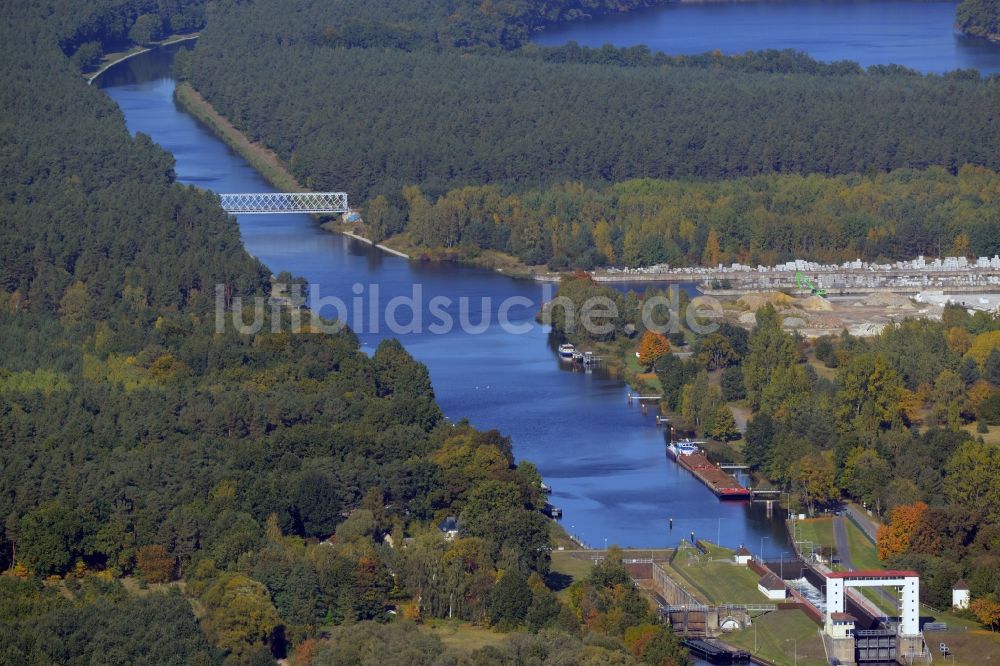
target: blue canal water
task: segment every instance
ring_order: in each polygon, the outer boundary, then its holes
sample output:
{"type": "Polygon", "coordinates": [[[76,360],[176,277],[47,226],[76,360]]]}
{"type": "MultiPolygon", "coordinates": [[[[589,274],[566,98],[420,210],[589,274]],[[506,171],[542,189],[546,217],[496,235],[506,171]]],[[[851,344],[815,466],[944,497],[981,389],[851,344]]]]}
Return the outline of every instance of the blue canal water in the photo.
{"type": "MultiPolygon", "coordinates": [[[[286,270],[306,278],[325,296],[335,296],[350,305],[359,287],[366,298],[377,284],[382,304],[397,296],[412,295],[414,284],[422,287],[425,323],[434,321],[427,307],[433,297],[470,298],[470,323],[479,323],[485,313],[491,320],[482,332],[412,333],[398,336],[412,354],[428,366],[440,405],[451,420],[467,418],[479,429],[495,428],[512,437],[516,456],[534,462],[554,491],[552,502],[564,510],[563,526],[595,548],[608,544],[661,548],[695,532],[699,537],[758,549],[761,543],[770,556],[787,549],[787,538],[780,519],[768,519],[761,504],[724,503],[666,457],[663,436],[653,419],[626,405],[626,388],[620,381],[601,375],[569,371],[557,358],[548,331],[532,322],[546,287],[533,281],[514,280],[492,272],[459,266],[422,264],[386,254],[344,236],[324,231],[308,216],[240,215],[239,224],[246,249],[276,273],[286,270]],[[511,325],[530,325],[527,334],[508,334],[496,319],[504,299],[519,297],[528,305],[510,309],[511,325]],[[674,518],[674,531],[667,531],[668,518],[674,518]]],[[[134,57],[105,74],[97,82],[122,109],[131,132],[145,132],[175,156],[178,180],[220,192],[274,191],[259,174],[173,102],[175,83],[169,73],[175,47],[134,57]]],[[[359,330],[364,349],[370,353],[387,332],[384,317],[379,317],[380,331],[359,330]]],[[[403,309],[397,321],[409,321],[403,309]]]]}
{"type": "Polygon", "coordinates": [[[926,73],[938,73],[963,68],[975,68],[986,74],[1000,71],[1000,45],[982,39],[963,36],[954,29],[956,2],[835,0],[789,0],[785,2],[731,2],[679,3],[628,14],[572,23],[548,29],[534,40],[539,45],[554,46],[573,41],[585,46],[598,47],[609,44],[621,47],[647,45],[653,50],[673,54],[697,54],[717,50],[729,54],[766,49],[795,49],[824,62],[851,60],[866,66],[877,64],[898,64],[926,73]]]}

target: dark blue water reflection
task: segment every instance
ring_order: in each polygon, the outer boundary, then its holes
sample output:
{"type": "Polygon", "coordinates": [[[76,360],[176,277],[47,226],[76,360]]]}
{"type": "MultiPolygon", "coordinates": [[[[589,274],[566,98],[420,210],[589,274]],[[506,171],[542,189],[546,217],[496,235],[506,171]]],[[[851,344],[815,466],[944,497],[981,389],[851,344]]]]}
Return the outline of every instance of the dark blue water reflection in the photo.
{"type": "Polygon", "coordinates": [[[865,66],[876,64],[899,64],[925,73],[937,73],[963,68],[975,68],[984,73],[1000,72],[1000,46],[981,39],[966,37],[954,30],[956,2],[814,0],[796,0],[785,2],[733,2],[679,3],[636,13],[568,24],[548,30],[534,40],[539,45],[554,46],[573,40],[584,46],[598,47],[608,43],[618,46],[648,45],[651,49],[671,54],[696,54],[716,50],[729,54],[766,49],[793,49],[802,51],[821,61],[853,60],[865,66]]]}

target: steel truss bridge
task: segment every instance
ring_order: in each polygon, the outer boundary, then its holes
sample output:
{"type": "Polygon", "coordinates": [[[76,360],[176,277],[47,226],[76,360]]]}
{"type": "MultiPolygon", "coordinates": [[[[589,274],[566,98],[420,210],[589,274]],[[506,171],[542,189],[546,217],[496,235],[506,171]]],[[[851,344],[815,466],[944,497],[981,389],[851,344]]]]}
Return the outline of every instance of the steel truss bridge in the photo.
{"type": "Polygon", "coordinates": [[[324,214],[345,213],[349,211],[347,194],[343,192],[319,192],[315,193],[245,193],[219,194],[222,208],[229,214],[324,214]]]}

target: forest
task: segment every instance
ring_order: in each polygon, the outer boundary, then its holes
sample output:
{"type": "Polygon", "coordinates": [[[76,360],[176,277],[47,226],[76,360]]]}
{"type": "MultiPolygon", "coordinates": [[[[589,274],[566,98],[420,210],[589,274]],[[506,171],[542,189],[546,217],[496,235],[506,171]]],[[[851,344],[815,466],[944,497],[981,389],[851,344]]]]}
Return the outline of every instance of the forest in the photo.
{"type": "Polygon", "coordinates": [[[89,69],[97,66],[105,54],[125,50],[136,45],[143,46],[172,34],[192,32],[205,26],[206,0],[59,0],[50,4],[48,20],[62,50],[80,69],[89,69]]]}
{"type": "MultiPolygon", "coordinates": [[[[273,146],[308,186],[345,188],[364,200],[373,230],[409,233],[428,246],[492,248],[558,267],[606,263],[706,262],[806,254],[893,257],[934,248],[987,254],[996,249],[999,81],[968,72],[926,77],[895,68],[820,66],[793,54],[663,59],[638,50],[524,49],[525,38],[546,24],[654,4],[627,0],[391,2],[276,2],[114,0],[82,3],[12,1],[1,6],[0,165],[0,658],[3,663],[268,663],[286,655],[299,664],[359,663],[376,648],[406,663],[441,663],[442,641],[421,631],[416,622],[449,617],[512,633],[508,641],[451,658],[450,663],[597,663],[686,664],[684,652],[632,584],[616,551],[561,595],[549,568],[550,533],[536,471],[530,462],[515,463],[507,437],[443,419],[425,368],[393,340],[365,356],[349,329],[336,335],[215,332],[212,309],[215,284],[230,298],[271,295],[271,272],[242,249],[236,224],[219,210],[212,195],[175,183],[172,159],[143,135],[130,136],[118,108],[77,76],[104,53],[209,23],[201,45],[178,69],[250,136],[273,146]],[[457,519],[457,538],[446,540],[438,525],[457,519]]],[[[907,322],[868,342],[843,335],[810,343],[784,332],[777,312],[764,308],[752,333],[731,326],[695,342],[691,361],[664,354],[654,364],[668,402],[692,432],[734,436],[719,407],[742,400],[752,411],[743,449],[757,475],[793,490],[810,510],[846,496],[864,501],[889,520],[879,548],[887,564],[920,568],[927,600],[938,604],[956,575],[966,575],[975,595],[999,602],[996,465],[1000,450],[978,439],[978,425],[1000,423],[1000,321],[950,308],[942,322],[907,322]]],[[[572,279],[566,292],[611,294],[624,312],[609,337],[624,335],[642,299],[572,279]]]]}
{"type": "MultiPolygon", "coordinates": [[[[675,331],[658,354],[642,357],[663,390],[662,411],[670,414],[677,436],[709,437],[721,441],[740,439],[738,453],[760,481],[792,492],[796,509],[811,514],[849,498],[868,507],[887,524],[878,538],[878,555],[885,567],[920,571],[922,601],[937,609],[951,606],[951,584],[964,577],[974,597],[1000,605],[1000,481],[994,472],[1000,456],[1000,443],[982,438],[1000,424],[1000,316],[949,305],[940,321],[907,320],[872,338],[858,338],[846,333],[809,340],[785,330],[781,310],[768,303],[758,310],[752,331],[725,322],[707,336],[675,331]],[[751,414],[743,436],[735,427],[731,407],[744,406],[751,414]],[[686,360],[665,351],[672,348],[692,352],[686,360]]],[[[558,295],[580,304],[595,295],[613,300],[618,312],[610,333],[590,337],[580,322],[581,312],[555,307],[548,315],[555,330],[584,345],[627,340],[631,331],[644,340],[655,333],[644,329],[641,313],[644,301],[663,294],[655,289],[624,293],[581,276],[561,283],[558,295]]],[[[670,321],[671,314],[658,305],[649,320],[661,327],[670,321]]],[[[684,295],[677,315],[685,322],[690,300],[684,295]]]]}
{"type": "Polygon", "coordinates": [[[1000,0],[962,0],[956,10],[956,24],[959,29],[969,35],[995,40],[1000,39],[1000,0]]]}
{"type": "MultiPolygon", "coordinates": [[[[530,462],[515,464],[509,438],[444,420],[425,369],[396,340],[385,340],[369,358],[347,328],[336,334],[271,332],[270,319],[257,335],[215,329],[215,287],[229,300],[265,296],[294,276],[275,275],[243,250],[235,221],[222,212],[214,195],[175,182],[172,158],[144,135],[130,136],[120,110],[99,90],[86,84],[57,39],[71,17],[52,18],[26,0],[1,7],[0,42],[6,67],[0,73],[0,151],[8,158],[0,161],[0,534],[0,663],[252,664],[292,655],[297,664],[336,664],[375,645],[393,645],[404,663],[501,663],[530,648],[541,665],[570,657],[620,663],[685,664],[688,657],[633,585],[615,553],[560,601],[549,570],[550,532],[538,473],[530,462]],[[414,622],[449,617],[512,633],[508,642],[442,659],[440,639],[419,632],[414,622]],[[458,534],[448,541],[438,526],[448,516],[457,518],[458,534]]],[[[267,315],[287,320],[287,310],[267,315]]]]}
{"type": "Polygon", "coordinates": [[[992,256],[1000,252],[1000,176],[991,170],[966,164],[954,176],[938,166],[924,170],[901,169],[871,176],[771,175],[728,181],[692,181],[634,180],[597,188],[571,183],[506,195],[496,185],[470,186],[448,192],[434,201],[416,186],[373,198],[364,209],[366,235],[380,241],[400,234],[417,247],[445,248],[458,258],[474,258],[480,250],[495,250],[513,255],[526,264],[547,264],[550,269],[593,268],[601,266],[698,265],[713,266],[735,262],[768,265],[806,256],[825,262],[841,262],[857,258],[886,261],[908,259],[921,255],[992,256]]]}
{"type": "Polygon", "coordinates": [[[344,189],[360,200],[416,184],[435,197],[457,187],[488,183],[510,191],[574,180],[593,185],[636,178],[728,179],[772,173],[872,173],[940,165],[953,173],[965,163],[1000,168],[1000,131],[990,118],[1000,103],[1000,84],[973,77],[917,77],[907,74],[840,76],[713,70],[700,67],[623,67],[608,65],[540,62],[534,59],[442,52],[334,48],[297,40],[267,48],[262,36],[241,31],[242,14],[236,12],[208,27],[192,57],[179,69],[205,98],[251,138],[274,148],[301,182],[311,189],[344,189]]]}

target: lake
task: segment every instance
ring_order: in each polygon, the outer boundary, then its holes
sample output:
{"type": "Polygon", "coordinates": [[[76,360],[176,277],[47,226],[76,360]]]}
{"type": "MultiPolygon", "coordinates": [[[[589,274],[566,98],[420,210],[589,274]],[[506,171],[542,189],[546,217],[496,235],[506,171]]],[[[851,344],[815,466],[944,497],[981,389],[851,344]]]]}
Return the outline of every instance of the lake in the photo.
{"type": "Polygon", "coordinates": [[[963,68],[975,68],[984,73],[1000,72],[1000,44],[962,35],[954,29],[956,2],[884,2],[803,0],[784,2],[733,2],[677,3],[654,9],[567,24],[549,29],[535,38],[533,42],[545,46],[558,46],[574,40],[582,45],[594,47],[610,44],[621,47],[648,45],[651,49],[671,54],[698,54],[718,49],[726,55],[766,49],[792,49],[804,52],[821,61],[853,60],[864,66],[876,64],[898,64],[926,73],[938,73],[963,68]]]}

